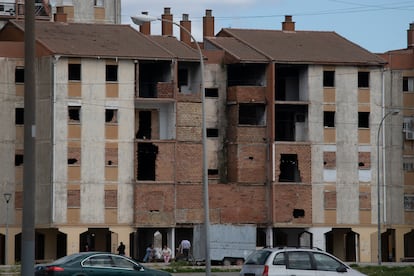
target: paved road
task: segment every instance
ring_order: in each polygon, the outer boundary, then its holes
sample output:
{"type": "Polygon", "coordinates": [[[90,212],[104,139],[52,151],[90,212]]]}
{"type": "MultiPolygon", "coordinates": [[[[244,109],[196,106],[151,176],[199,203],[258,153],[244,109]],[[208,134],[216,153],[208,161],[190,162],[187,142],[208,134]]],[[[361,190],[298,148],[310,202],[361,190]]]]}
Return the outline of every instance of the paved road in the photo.
{"type": "MultiPolygon", "coordinates": [[[[239,276],[239,272],[211,272],[211,276],[239,276]]],[[[206,273],[204,272],[200,272],[202,273],[173,273],[174,276],[206,276],[206,273]]]]}

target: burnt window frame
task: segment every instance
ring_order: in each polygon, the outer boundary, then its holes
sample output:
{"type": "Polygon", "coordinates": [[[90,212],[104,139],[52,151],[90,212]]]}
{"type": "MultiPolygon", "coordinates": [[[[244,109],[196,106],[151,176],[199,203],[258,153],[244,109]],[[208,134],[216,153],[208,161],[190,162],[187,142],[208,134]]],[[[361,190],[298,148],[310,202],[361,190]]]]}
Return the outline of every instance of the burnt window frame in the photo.
{"type": "Polygon", "coordinates": [[[370,72],[366,71],[359,71],[358,74],[358,88],[369,88],[370,86],[370,72]]]}
{"type": "Polygon", "coordinates": [[[370,127],[370,112],[358,112],[358,128],[367,129],[371,128],[370,127]]]}
{"type": "Polygon", "coordinates": [[[71,81],[81,81],[82,69],[82,67],[80,63],[69,63],[68,66],[68,80],[71,81]]]}
{"type": "Polygon", "coordinates": [[[323,114],[324,118],[323,119],[323,124],[325,128],[335,128],[335,111],[324,111],[323,114]]]}
{"type": "Polygon", "coordinates": [[[118,65],[112,64],[106,64],[105,71],[106,74],[105,77],[106,82],[118,82],[118,65]]]}
{"type": "Polygon", "coordinates": [[[18,84],[24,84],[24,67],[20,67],[18,65],[15,69],[15,83],[18,84]]]}
{"type": "Polygon", "coordinates": [[[335,71],[333,70],[324,70],[323,73],[323,87],[335,87],[335,71]]]}

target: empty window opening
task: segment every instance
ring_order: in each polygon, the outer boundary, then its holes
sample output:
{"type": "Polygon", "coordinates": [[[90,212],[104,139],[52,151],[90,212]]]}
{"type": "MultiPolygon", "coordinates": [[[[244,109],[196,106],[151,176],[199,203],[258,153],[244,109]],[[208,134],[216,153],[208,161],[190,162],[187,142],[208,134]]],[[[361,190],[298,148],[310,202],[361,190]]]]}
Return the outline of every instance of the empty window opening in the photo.
{"type": "Polygon", "coordinates": [[[15,83],[24,83],[24,68],[20,67],[16,67],[15,72],[15,83]]]}
{"type": "Polygon", "coordinates": [[[24,123],[24,108],[16,108],[15,111],[15,121],[16,125],[23,125],[24,123]]]}
{"type": "Polygon", "coordinates": [[[279,182],[301,182],[300,171],[299,171],[297,155],[295,154],[281,154],[280,165],[280,169],[279,182]]]}
{"type": "Polygon", "coordinates": [[[414,78],[412,77],[403,77],[403,91],[406,92],[414,92],[414,78]]]}
{"type": "Polygon", "coordinates": [[[219,130],[216,128],[208,128],[206,129],[207,137],[218,137],[219,135],[219,130]]]}
{"type": "Polygon", "coordinates": [[[275,115],[275,141],[306,141],[308,138],[307,107],[306,105],[277,104],[275,107],[276,112],[275,115]]]}
{"type": "Polygon", "coordinates": [[[306,67],[298,65],[276,65],[275,88],[275,97],[277,101],[296,101],[305,100],[305,94],[301,95],[301,84],[300,86],[301,79],[304,74],[306,67]]]}
{"type": "Polygon", "coordinates": [[[114,82],[118,81],[118,65],[106,65],[106,81],[109,82],[114,82]]]}
{"type": "Polygon", "coordinates": [[[137,158],[138,159],[137,178],[139,180],[155,180],[156,174],[156,160],[158,152],[158,146],[151,143],[138,143],[138,147],[137,158]]]}
{"type": "Polygon", "coordinates": [[[80,122],[80,113],[81,107],[79,106],[70,106],[68,107],[68,111],[69,121],[72,122],[80,122]]]}
{"type": "Polygon", "coordinates": [[[182,86],[188,86],[188,69],[179,69],[178,72],[178,86],[180,93],[182,89],[182,86]]]}
{"type": "Polygon", "coordinates": [[[81,79],[81,64],[68,64],[68,79],[71,81],[80,81],[81,79]]]}
{"type": "Polygon", "coordinates": [[[335,127],[335,112],[331,111],[324,111],[324,127],[335,127]]]}
{"type": "Polygon", "coordinates": [[[293,217],[296,218],[301,218],[305,216],[305,211],[302,209],[294,209],[293,212],[293,217]]]}
{"type": "Polygon", "coordinates": [[[335,85],[335,71],[323,71],[323,86],[326,87],[334,87],[335,85]]]}
{"type": "Polygon", "coordinates": [[[265,78],[266,65],[262,64],[231,64],[227,66],[228,80],[228,86],[265,86],[266,83],[265,78]]]}
{"type": "Polygon", "coordinates": [[[263,104],[240,104],[239,107],[239,124],[244,125],[257,125],[264,126],[265,124],[265,105],[263,104]]]}
{"type": "Polygon", "coordinates": [[[218,88],[206,88],[205,91],[205,97],[209,97],[216,98],[218,97],[218,88]]]}
{"type": "Polygon", "coordinates": [[[138,130],[136,134],[136,139],[151,139],[151,119],[152,121],[151,111],[139,111],[139,123],[138,130]]]}
{"type": "Polygon", "coordinates": [[[369,117],[370,113],[368,112],[358,112],[358,128],[369,128],[369,117]]]}
{"type": "Polygon", "coordinates": [[[369,86],[369,72],[358,72],[358,87],[361,88],[368,88],[369,86]]]}
{"type": "Polygon", "coordinates": [[[77,164],[78,160],[75,158],[68,158],[68,165],[72,165],[77,164]]]}
{"type": "Polygon", "coordinates": [[[219,174],[219,170],[217,169],[208,169],[208,175],[213,176],[217,176],[219,174]]]}
{"type": "Polygon", "coordinates": [[[365,165],[365,163],[361,162],[359,162],[358,165],[360,167],[364,167],[365,165]]]}
{"type": "Polygon", "coordinates": [[[117,110],[115,109],[106,109],[105,112],[105,122],[108,123],[117,123],[117,110]]]}
{"type": "Polygon", "coordinates": [[[146,98],[156,98],[158,94],[157,91],[157,84],[160,82],[171,82],[171,66],[170,62],[139,62],[139,97],[146,98]]]}
{"type": "Polygon", "coordinates": [[[94,5],[97,7],[103,7],[104,5],[103,0],[94,0],[94,5]]]}
{"type": "Polygon", "coordinates": [[[15,154],[15,166],[19,166],[23,165],[24,161],[24,157],[23,154],[15,154]]]}

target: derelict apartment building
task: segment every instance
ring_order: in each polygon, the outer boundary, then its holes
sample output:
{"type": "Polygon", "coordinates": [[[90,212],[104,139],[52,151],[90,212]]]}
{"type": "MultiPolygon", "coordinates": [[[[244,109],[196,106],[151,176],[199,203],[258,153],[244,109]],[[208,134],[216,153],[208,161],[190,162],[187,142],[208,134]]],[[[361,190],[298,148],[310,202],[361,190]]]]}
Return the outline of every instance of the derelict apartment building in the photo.
{"type": "MultiPolygon", "coordinates": [[[[396,82],[391,82],[392,74],[384,69],[386,61],[333,32],[297,31],[291,17],[287,16],[280,30],[223,29],[215,35],[213,14],[207,9],[203,22],[204,32],[205,82],[210,218],[212,226],[254,227],[256,246],[318,246],[348,261],[372,262],[376,260],[377,244],[377,159],[384,169],[379,174],[388,183],[383,193],[389,218],[383,229],[383,259],[397,261],[411,254],[404,249],[411,240],[403,237],[411,231],[409,218],[404,214],[401,165],[402,115],[388,117],[383,126],[383,142],[377,154],[377,131],[382,118],[391,107],[400,106],[397,98],[390,95],[399,88],[396,82]]],[[[162,36],[152,36],[150,24],[141,28],[141,34],[124,25],[47,22],[38,23],[36,36],[38,48],[37,152],[36,259],[45,260],[84,250],[85,243],[94,250],[115,251],[120,240],[126,244],[128,255],[141,259],[147,244],[151,242],[158,246],[166,244],[175,249],[182,238],[191,239],[195,250],[200,242],[197,232],[203,221],[200,65],[197,51],[190,47],[190,38],[182,34],[180,41],[172,36],[172,24],[163,24],[162,36]]],[[[1,142],[5,170],[1,171],[4,192],[11,192],[9,243],[9,264],[20,259],[19,251],[24,163],[22,129],[24,67],[22,38],[24,31],[22,21],[10,21],[0,32],[0,45],[3,49],[1,83],[4,89],[1,112],[3,127],[1,142]]],[[[184,15],[181,24],[191,30],[188,15],[184,15]]],[[[171,9],[165,8],[163,18],[172,19],[171,9]]]]}

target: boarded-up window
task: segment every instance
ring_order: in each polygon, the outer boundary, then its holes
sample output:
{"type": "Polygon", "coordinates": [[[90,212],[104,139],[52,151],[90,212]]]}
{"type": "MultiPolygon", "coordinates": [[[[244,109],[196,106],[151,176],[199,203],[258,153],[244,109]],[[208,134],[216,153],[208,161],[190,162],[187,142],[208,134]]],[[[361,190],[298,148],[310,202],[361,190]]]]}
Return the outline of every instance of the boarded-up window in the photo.
{"type": "Polygon", "coordinates": [[[336,199],[336,191],[325,191],[324,194],[324,208],[327,209],[336,209],[336,204],[337,206],[336,199]]]}
{"type": "Polygon", "coordinates": [[[359,195],[359,201],[360,209],[363,210],[370,210],[371,208],[371,197],[370,193],[365,192],[361,192],[359,195]]]}
{"type": "Polygon", "coordinates": [[[80,190],[68,190],[67,193],[67,207],[70,208],[79,208],[80,206],[80,190]]]}
{"type": "Polygon", "coordinates": [[[109,166],[117,166],[118,164],[118,148],[105,148],[105,155],[106,165],[109,166]]]}
{"type": "Polygon", "coordinates": [[[359,157],[359,161],[358,165],[360,169],[367,169],[371,168],[371,156],[370,152],[360,152],[358,153],[359,157]]]}
{"type": "Polygon", "coordinates": [[[332,169],[336,168],[336,152],[324,152],[323,155],[324,168],[327,169],[332,169]]]}
{"type": "Polygon", "coordinates": [[[116,208],[117,206],[117,191],[115,190],[106,190],[105,193],[105,208],[116,208]]]}

